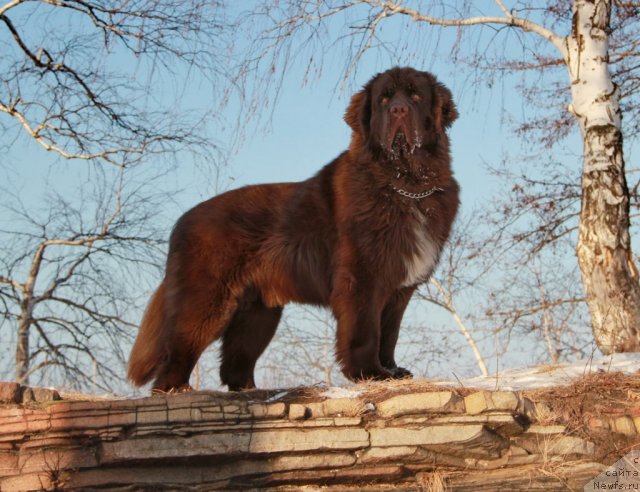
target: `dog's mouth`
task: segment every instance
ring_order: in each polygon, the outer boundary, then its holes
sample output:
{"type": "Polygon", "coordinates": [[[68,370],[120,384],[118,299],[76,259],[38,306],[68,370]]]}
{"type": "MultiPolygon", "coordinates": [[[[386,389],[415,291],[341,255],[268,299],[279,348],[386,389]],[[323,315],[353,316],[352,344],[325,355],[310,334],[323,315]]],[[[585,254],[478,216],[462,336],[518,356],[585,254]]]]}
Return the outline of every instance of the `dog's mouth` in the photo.
{"type": "Polygon", "coordinates": [[[411,125],[404,118],[393,122],[384,145],[384,148],[392,159],[397,159],[404,155],[405,156],[413,154],[422,144],[422,140],[417,129],[413,129],[411,125]]]}

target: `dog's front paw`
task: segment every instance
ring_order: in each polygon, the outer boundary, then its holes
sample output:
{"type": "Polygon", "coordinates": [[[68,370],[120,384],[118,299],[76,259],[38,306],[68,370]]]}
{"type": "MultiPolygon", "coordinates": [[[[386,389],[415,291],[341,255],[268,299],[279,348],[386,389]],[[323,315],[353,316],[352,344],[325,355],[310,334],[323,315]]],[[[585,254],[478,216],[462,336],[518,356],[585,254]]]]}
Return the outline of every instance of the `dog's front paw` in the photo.
{"type": "Polygon", "coordinates": [[[360,368],[352,368],[348,370],[343,371],[346,377],[353,381],[357,382],[362,381],[380,381],[389,379],[393,378],[392,373],[385,368],[381,366],[379,367],[362,369],[360,368]]]}
{"type": "Polygon", "coordinates": [[[396,379],[409,379],[413,378],[413,374],[408,370],[404,368],[400,367],[397,367],[393,368],[388,368],[388,369],[391,374],[391,378],[396,379]]]}

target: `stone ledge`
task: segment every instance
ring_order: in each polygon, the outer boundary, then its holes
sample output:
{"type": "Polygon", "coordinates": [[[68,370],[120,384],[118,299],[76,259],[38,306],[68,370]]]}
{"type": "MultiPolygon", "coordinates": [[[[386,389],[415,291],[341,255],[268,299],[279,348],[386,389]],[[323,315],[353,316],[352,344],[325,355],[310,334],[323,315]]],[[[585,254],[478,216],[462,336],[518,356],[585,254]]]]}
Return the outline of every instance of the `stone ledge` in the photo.
{"type": "Polygon", "coordinates": [[[56,401],[61,399],[59,393],[54,389],[49,388],[29,387],[24,386],[17,383],[7,382],[0,382],[0,404],[27,404],[33,402],[41,402],[56,401]]]}
{"type": "MultiPolygon", "coordinates": [[[[176,489],[199,486],[208,489],[283,488],[307,485],[340,489],[366,489],[363,484],[376,484],[375,491],[394,486],[414,491],[443,476],[451,490],[527,490],[532,483],[547,490],[565,490],[568,483],[576,489],[594,477],[604,465],[598,462],[598,444],[567,426],[548,420],[549,410],[544,410],[546,421],[540,420],[536,407],[542,405],[517,392],[431,390],[414,386],[391,391],[382,383],[364,388],[356,398],[323,399],[320,395],[292,394],[277,398],[264,392],[232,393],[199,392],[134,399],[106,400],[23,400],[23,395],[39,392],[0,382],[0,415],[0,491],[14,491],[99,488],[105,490],[120,490],[124,487],[152,488],[160,486],[176,489]]],[[[637,414],[610,417],[584,416],[599,430],[637,438],[637,414]]]]}

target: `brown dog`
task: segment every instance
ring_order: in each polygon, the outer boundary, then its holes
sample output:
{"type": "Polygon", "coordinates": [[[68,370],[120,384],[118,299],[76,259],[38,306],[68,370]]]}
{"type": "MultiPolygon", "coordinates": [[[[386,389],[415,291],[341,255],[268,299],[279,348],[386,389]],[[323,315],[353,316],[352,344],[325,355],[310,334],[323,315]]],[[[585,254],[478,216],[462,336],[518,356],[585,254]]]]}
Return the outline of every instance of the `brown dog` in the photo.
{"type": "Polygon", "coordinates": [[[450,167],[449,141],[445,131],[458,116],[450,92],[430,74],[409,68],[394,68],[374,77],[351,101],[344,118],[353,130],[350,148],[313,177],[303,182],[249,186],[219,195],[194,207],[179,219],[171,236],[165,279],[154,294],[147,309],[129,361],[129,379],[138,386],[154,379],[153,388],[161,390],[188,387],[190,374],[205,347],[222,336],[220,380],[232,390],[254,388],[254,365],[274,335],[284,304],[291,302],[330,306],[337,321],[337,357],[346,376],[355,380],[365,378],[384,379],[410,376],[410,372],[395,365],[394,352],[402,315],[415,288],[429,278],[447,239],[458,208],[458,187],[450,167]]]}

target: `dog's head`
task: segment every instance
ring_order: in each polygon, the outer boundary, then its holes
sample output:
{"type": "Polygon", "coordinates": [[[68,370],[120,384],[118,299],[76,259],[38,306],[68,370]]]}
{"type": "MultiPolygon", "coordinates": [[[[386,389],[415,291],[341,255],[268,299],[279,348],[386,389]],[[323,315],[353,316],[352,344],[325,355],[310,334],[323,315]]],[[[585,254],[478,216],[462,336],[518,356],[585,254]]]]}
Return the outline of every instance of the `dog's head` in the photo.
{"type": "Polygon", "coordinates": [[[428,150],[439,143],[445,135],[445,131],[451,125],[458,115],[451,93],[445,86],[438,82],[433,75],[410,68],[400,68],[396,67],[375,76],[352,98],[344,119],[351,127],[362,143],[374,152],[382,152],[392,159],[407,158],[419,149],[428,150]]]}

